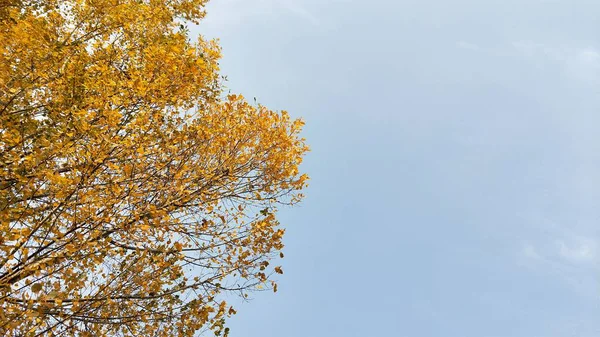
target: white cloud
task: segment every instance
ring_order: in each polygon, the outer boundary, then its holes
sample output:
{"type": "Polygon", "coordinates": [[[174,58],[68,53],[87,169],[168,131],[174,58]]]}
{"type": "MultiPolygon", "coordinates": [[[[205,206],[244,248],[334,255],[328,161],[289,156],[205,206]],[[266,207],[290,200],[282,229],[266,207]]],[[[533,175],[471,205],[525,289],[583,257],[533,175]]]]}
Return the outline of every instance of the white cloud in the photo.
{"type": "Polygon", "coordinates": [[[527,57],[532,58],[537,58],[562,59],[562,57],[559,49],[551,48],[546,47],[544,44],[536,43],[529,41],[517,41],[512,43],[513,48],[527,57]]]}
{"type": "Polygon", "coordinates": [[[575,240],[571,240],[571,243],[564,240],[558,240],[557,245],[559,252],[560,257],[565,260],[574,263],[583,263],[592,262],[596,259],[597,255],[597,244],[594,240],[587,238],[578,238],[575,240]]]}
{"type": "Polygon", "coordinates": [[[532,244],[528,243],[524,243],[522,249],[522,253],[527,259],[538,260],[542,259],[540,255],[532,244]]]}
{"type": "Polygon", "coordinates": [[[600,53],[595,49],[590,47],[586,47],[574,51],[567,61],[567,70],[579,78],[589,81],[597,82],[600,74],[600,53]]]}
{"type": "Polygon", "coordinates": [[[460,48],[474,51],[478,51],[482,49],[477,45],[469,42],[463,41],[458,41],[456,44],[456,46],[460,48]]]}
{"type": "Polygon", "coordinates": [[[596,276],[598,272],[598,248],[599,239],[590,237],[575,236],[563,231],[561,236],[556,232],[553,234],[559,236],[553,240],[547,237],[539,237],[534,240],[527,241],[522,243],[519,255],[519,260],[520,264],[534,271],[562,281],[567,285],[575,292],[583,296],[589,296],[593,294],[597,291],[597,283],[596,276]]]}
{"type": "Polygon", "coordinates": [[[303,19],[312,24],[316,26],[320,24],[320,22],[316,16],[307,9],[305,5],[301,4],[301,1],[295,0],[281,0],[277,1],[282,9],[289,12],[294,14],[298,17],[303,19]]]}
{"type": "Polygon", "coordinates": [[[600,53],[596,50],[592,48],[585,48],[581,50],[580,50],[578,54],[578,59],[583,63],[591,65],[596,66],[600,63],[600,53]]]}
{"type": "Polygon", "coordinates": [[[596,48],[592,46],[570,46],[566,45],[560,46],[555,46],[529,41],[517,41],[512,43],[512,47],[517,51],[533,62],[538,66],[546,62],[554,63],[558,64],[567,75],[573,78],[581,81],[597,83],[600,78],[600,51],[596,48]]]}

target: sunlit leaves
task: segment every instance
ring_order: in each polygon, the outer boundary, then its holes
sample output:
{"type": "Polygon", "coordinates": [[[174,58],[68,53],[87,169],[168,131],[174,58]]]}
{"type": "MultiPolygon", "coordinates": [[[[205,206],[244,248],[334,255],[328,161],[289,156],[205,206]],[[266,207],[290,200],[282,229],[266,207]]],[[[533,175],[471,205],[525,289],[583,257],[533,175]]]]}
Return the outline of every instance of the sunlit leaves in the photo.
{"type": "Polygon", "coordinates": [[[199,21],[204,15],[204,0],[151,1],[145,0],[10,0],[0,5],[0,336],[190,336],[207,329],[223,336],[228,334],[224,319],[236,312],[223,301],[223,293],[236,293],[245,297],[250,290],[269,286],[278,289],[268,276],[282,271],[281,267],[270,268],[267,261],[281,252],[283,232],[276,218],[277,205],[299,202],[308,178],[297,169],[307,148],[299,135],[303,122],[291,119],[288,114],[249,104],[241,95],[222,95],[218,71],[219,45],[203,38],[191,43],[183,20],[199,21]]]}

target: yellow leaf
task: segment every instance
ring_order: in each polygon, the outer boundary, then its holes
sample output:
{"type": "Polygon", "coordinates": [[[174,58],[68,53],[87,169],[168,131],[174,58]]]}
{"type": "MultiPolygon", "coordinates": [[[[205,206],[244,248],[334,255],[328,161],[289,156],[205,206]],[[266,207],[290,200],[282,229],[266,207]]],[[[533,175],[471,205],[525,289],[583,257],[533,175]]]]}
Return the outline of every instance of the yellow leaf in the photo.
{"type": "MultiPolygon", "coordinates": [[[[227,316],[227,307],[216,300],[239,280],[242,295],[256,289],[253,284],[276,287],[266,279],[272,267],[263,260],[284,248],[274,205],[299,203],[307,180],[298,167],[308,149],[300,135],[302,124],[286,113],[248,102],[241,94],[225,95],[219,68],[221,50],[216,39],[191,41],[188,30],[175,23],[203,18],[206,0],[149,1],[127,0],[9,0],[10,6],[0,6],[0,94],[4,112],[0,114],[0,253],[10,285],[0,285],[0,329],[2,336],[65,335],[65,325],[54,326],[46,317],[49,312],[58,320],[66,319],[70,334],[80,336],[129,335],[140,336],[195,335],[198,330],[223,327],[222,316],[227,316]],[[90,320],[90,324],[67,321],[73,314],[90,320]],[[160,317],[182,317],[174,325],[160,317]],[[27,316],[28,311],[38,312],[36,319],[27,316]]],[[[284,273],[278,266],[273,273],[284,273]]]]}
{"type": "Polygon", "coordinates": [[[35,293],[36,293],[42,290],[42,285],[39,283],[34,283],[31,287],[31,291],[35,293]]]}

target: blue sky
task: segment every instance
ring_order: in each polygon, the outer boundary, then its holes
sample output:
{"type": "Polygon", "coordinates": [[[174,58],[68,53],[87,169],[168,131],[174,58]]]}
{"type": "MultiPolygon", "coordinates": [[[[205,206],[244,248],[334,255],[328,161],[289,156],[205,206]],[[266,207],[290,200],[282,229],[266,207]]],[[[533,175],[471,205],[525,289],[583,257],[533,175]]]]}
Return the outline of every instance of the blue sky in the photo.
{"type": "Polygon", "coordinates": [[[195,31],[221,40],[224,56],[221,67],[231,89],[274,109],[283,109],[306,120],[305,136],[312,149],[303,167],[312,179],[302,206],[282,210],[281,218],[287,229],[283,277],[279,277],[279,293],[257,293],[249,303],[243,303],[230,323],[232,337],[404,336],[409,337],[591,337],[600,335],[600,113],[600,2],[568,0],[472,0],[364,1],[342,0],[213,0],[208,7],[208,16],[195,31]]]}

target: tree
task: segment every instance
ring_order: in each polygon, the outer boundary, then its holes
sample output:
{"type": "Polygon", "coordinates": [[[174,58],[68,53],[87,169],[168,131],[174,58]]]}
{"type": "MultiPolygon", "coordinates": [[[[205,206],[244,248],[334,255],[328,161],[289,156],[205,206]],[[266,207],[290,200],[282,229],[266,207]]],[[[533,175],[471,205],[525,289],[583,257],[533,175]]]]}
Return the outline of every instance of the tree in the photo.
{"type": "Polygon", "coordinates": [[[268,263],[281,252],[283,231],[275,216],[278,205],[298,203],[308,178],[297,169],[307,148],[299,134],[303,121],[291,119],[286,113],[247,103],[241,95],[223,95],[219,69],[220,50],[216,42],[202,38],[192,44],[186,24],[202,20],[206,0],[0,0],[0,336],[190,336],[207,329],[226,336],[225,318],[236,312],[223,299],[228,292],[246,293],[261,287],[277,289],[268,276],[282,269],[268,263]]]}

